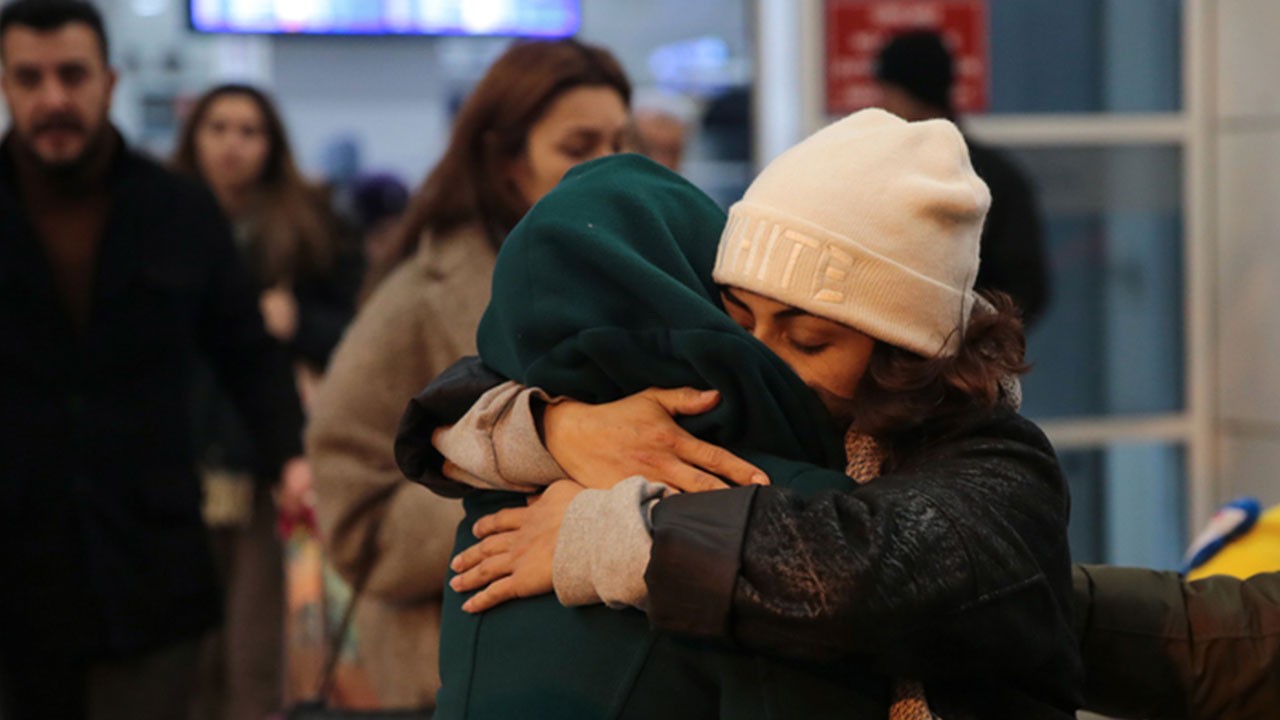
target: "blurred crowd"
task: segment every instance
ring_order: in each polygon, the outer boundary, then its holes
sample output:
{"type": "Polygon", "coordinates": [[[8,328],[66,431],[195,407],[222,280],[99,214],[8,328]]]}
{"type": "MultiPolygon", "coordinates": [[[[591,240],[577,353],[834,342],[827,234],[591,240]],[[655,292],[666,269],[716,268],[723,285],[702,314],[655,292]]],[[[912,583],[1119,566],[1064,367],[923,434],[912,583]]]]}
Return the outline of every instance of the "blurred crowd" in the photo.
{"type": "MultiPolygon", "coordinates": [[[[414,708],[428,716],[438,692],[442,601],[462,505],[405,479],[395,459],[396,435],[407,400],[460,359],[477,353],[476,331],[490,299],[497,252],[525,215],[577,165],[618,153],[640,152],[677,173],[702,118],[697,101],[665,91],[636,91],[610,50],[573,39],[516,41],[489,67],[456,113],[444,152],[416,188],[378,172],[330,182],[305,178],[291,147],[288,128],[267,89],[237,83],[209,88],[190,106],[171,157],[156,160],[135,152],[108,119],[117,73],[110,65],[108,38],[94,6],[75,0],[12,0],[0,16],[0,63],[11,124],[0,148],[0,408],[5,417],[0,448],[0,718],[266,718],[314,699],[350,708],[414,708]]],[[[992,190],[976,287],[1008,293],[1029,327],[1049,303],[1050,282],[1034,188],[1000,151],[966,140],[973,168],[992,190]]],[[[951,60],[938,35],[912,32],[889,43],[878,66],[884,107],[905,120],[956,119],[950,104],[951,60]]]]}

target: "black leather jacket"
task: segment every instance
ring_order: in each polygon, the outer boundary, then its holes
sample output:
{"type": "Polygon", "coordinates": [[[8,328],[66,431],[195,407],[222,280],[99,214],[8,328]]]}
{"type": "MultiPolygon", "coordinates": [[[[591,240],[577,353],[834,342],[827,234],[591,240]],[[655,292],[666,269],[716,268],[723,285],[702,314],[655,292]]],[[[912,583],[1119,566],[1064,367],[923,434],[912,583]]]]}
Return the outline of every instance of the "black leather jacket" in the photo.
{"type": "Polygon", "coordinates": [[[769,487],[738,488],[720,493],[676,496],[656,504],[653,516],[655,541],[646,578],[650,593],[649,617],[656,626],[681,633],[728,638],[750,649],[797,658],[832,659],[853,653],[873,654],[887,675],[923,679],[933,709],[945,717],[956,713],[984,717],[1070,717],[1079,703],[1082,672],[1072,625],[1071,569],[1066,534],[1068,506],[1066,486],[1050,444],[1033,424],[1010,411],[975,418],[941,435],[923,431],[905,440],[896,456],[909,459],[854,492],[830,493],[809,500],[769,487]]]}

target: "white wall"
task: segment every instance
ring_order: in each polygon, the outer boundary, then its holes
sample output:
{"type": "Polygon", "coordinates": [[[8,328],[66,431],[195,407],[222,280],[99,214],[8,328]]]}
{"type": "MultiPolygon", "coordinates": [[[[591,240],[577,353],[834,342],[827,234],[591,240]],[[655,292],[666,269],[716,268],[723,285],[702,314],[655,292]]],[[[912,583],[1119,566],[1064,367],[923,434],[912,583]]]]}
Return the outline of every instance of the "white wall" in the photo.
{"type": "Polygon", "coordinates": [[[425,38],[278,38],[271,40],[272,88],[292,136],[295,152],[307,172],[320,174],[327,149],[340,136],[354,140],[360,147],[363,168],[394,173],[415,184],[440,154],[448,132],[448,97],[457,84],[450,79],[452,65],[440,50],[445,46],[425,38]]]}
{"type": "MultiPolygon", "coordinates": [[[[417,182],[443,151],[449,127],[451,103],[465,92],[506,44],[503,40],[468,38],[346,38],[289,37],[271,39],[272,86],[294,138],[295,148],[304,167],[314,173],[321,171],[326,147],[338,136],[348,136],[360,143],[365,168],[395,171],[410,182],[417,182]]],[[[742,60],[750,56],[745,0],[583,0],[582,40],[605,45],[616,54],[637,86],[651,82],[649,54],[660,45],[712,35],[725,39],[731,55],[742,60]]]]}

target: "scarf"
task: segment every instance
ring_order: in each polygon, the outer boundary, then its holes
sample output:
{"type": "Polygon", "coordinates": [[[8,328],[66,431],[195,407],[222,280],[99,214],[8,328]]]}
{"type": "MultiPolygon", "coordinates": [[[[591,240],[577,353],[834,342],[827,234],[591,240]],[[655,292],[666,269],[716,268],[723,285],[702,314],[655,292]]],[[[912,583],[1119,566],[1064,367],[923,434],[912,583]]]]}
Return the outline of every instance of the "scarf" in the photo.
{"type": "MultiPolygon", "coordinates": [[[[844,440],[846,459],[845,474],[860,485],[870,482],[881,474],[886,455],[877,440],[869,435],[850,428],[846,433],[844,440]]],[[[929,708],[922,681],[908,679],[898,679],[894,681],[893,696],[888,720],[942,720],[929,708]]],[[[1016,377],[1006,377],[1001,380],[1001,405],[1017,410],[1021,400],[1021,385],[1016,377]]]]}

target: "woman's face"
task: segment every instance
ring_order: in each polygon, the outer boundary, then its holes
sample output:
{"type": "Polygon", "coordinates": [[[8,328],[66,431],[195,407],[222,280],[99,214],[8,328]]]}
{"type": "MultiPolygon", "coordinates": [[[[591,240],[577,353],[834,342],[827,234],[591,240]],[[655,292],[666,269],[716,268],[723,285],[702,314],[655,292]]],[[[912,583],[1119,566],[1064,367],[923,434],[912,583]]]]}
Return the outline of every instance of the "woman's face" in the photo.
{"type": "Polygon", "coordinates": [[[511,168],[512,179],[523,197],[530,206],[550,191],[572,167],[583,162],[619,152],[623,145],[628,118],[627,106],[620,94],[609,86],[579,86],[563,93],[550,104],[544,114],[530,129],[523,151],[511,168]]]}
{"type": "Polygon", "coordinates": [[[196,158],[201,174],[210,185],[219,189],[241,190],[258,181],[263,172],[269,150],[269,144],[264,119],[256,103],[249,96],[230,94],[218,98],[211,103],[196,130],[195,139],[196,158]]]}
{"type": "Polygon", "coordinates": [[[855,391],[868,365],[875,343],[873,338],[857,330],[740,288],[727,287],[721,292],[725,308],[734,321],[768,347],[791,367],[806,384],[816,391],[834,418],[844,421],[850,421],[855,391]]]}

